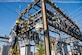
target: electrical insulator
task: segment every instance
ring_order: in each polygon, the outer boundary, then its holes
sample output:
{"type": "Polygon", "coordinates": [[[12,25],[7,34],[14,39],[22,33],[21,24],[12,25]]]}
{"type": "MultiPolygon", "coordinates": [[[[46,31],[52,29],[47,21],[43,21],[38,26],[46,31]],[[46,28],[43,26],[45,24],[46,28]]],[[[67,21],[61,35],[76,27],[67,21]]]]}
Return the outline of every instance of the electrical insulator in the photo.
{"type": "Polygon", "coordinates": [[[39,32],[43,29],[43,24],[39,23],[38,22],[35,26],[36,31],[39,32]]]}
{"type": "Polygon", "coordinates": [[[35,36],[34,35],[34,40],[35,44],[39,44],[39,36],[37,32],[35,36]]]}

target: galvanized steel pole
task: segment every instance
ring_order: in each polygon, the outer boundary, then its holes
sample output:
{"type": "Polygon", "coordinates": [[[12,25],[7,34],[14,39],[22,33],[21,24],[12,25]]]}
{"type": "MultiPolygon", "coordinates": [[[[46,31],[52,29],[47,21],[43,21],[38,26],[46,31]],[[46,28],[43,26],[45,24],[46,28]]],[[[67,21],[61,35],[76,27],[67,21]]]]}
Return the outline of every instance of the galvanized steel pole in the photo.
{"type": "Polygon", "coordinates": [[[50,41],[49,32],[47,19],[46,10],[46,0],[41,0],[42,8],[42,14],[43,16],[42,17],[44,29],[44,35],[45,47],[45,55],[51,55],[50,46],[50,41]]]}

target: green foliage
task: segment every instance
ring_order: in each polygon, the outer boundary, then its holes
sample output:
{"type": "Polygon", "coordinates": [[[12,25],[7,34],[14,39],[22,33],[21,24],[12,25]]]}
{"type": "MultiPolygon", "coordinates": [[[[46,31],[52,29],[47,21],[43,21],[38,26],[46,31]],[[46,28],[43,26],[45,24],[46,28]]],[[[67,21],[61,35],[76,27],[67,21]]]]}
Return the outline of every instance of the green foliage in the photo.
{"type": "Polygon", "coordinates": [[[44,52],[44,45],[42,41],[39,42],[41,43],[37,46],[37,50],[40,55],[42,55],[44,52]]]}

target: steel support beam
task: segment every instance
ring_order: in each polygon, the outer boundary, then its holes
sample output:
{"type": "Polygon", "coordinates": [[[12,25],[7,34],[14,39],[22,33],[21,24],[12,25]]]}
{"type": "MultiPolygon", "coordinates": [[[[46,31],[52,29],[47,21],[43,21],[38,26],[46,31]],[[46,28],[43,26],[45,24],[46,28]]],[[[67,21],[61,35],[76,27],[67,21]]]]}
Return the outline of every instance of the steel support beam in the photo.
{"type": "Polygon", "coordinates": [[[69,33],[72,32],[67,30],[66,32],[66,30],[62,30],[52,24],[49,23],[49,25],[60,31],[61,31],[67,34],[73,36],[71,37],[75,37],[75,38],[80,40],[81,42],[82,40],[82,39],[80,35],[73,33],[75,34],[69,33]]]}
{"type": "Polygon", "coordinates": [[[45,55],[51,55],[50,46],[50,42],[49,31],[47,18],[46,11],[46,1],[45,0],[41,0],[42,8],[42,16],[44,17],[42,17],[44,29],[44,35],[45,47],[45,55]]]}
{"type": "Polygon", "coordinates": [[[80,32],[80,30],[78,26],[76,25],[78,24],[76,24],[65,14],[59,9],[61,8],[58,8],[55,4],[48,0],[47,0],[47,4],[48,3],[55,9],[64,17],[68,20],[79,29],[80,32]]]}
{"type": "Polygon", "coordinates": [[[22,19],[20,18],[25,15],[30,9],[34,8],[34,6],[41,0],[35,0],[37,1],[33,4],[30,4],[29,7],[24,10],[23,11],[18,17],[18,19],[22,19]]]}
{"type": "Polygon", "coordinates": [[[0,36],[0,39],[8,39],[6,40],[10,39],[8,37],[4,37],[0,36]]]}

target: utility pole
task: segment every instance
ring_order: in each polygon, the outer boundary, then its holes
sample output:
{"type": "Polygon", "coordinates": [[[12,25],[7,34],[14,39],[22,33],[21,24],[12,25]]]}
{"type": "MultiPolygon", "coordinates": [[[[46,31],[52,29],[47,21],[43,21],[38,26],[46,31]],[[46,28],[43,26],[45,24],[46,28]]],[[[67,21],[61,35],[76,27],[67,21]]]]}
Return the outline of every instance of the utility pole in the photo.
{"type": "Polygon", "coordinates": [[[45,55],[51,55],[50,46],[50,41],[49,32],[47,19],[46,12],[46,0],[41,0],[42,8],[42,15],[43,25],[44,31],[44,35],[45,47],[45,55]]]}

